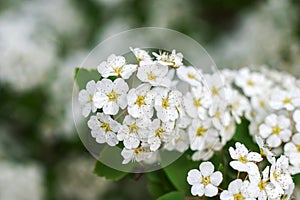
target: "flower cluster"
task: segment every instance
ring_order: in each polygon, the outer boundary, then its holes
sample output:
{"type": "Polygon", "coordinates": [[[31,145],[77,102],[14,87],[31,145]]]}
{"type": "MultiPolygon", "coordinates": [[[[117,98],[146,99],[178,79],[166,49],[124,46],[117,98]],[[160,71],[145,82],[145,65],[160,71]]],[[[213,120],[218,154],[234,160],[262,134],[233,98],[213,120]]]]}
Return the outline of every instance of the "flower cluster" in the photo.
{"type": "Polygon", "coordinates": [[[113,147],[121,142],[123,146],[122,155],[124,159],[123,164],[128,164],[131,160],[141,162],[156,156],[155,152],[162,149],[173,151],[185,152],[189,148],[194,151],[192,160],[207,160],[213,156],[214,152],[219,150],[232,138],[235,128],[235,124],[243,113],[244,108],[235,106],[236,110],[229,112],[238,97],[234,96],[228,105],[224,103],[225,88],[221,77],[217,74],[205,74],[199,69],[184,65],[183,55],[174,50],[170,53],[166,52],[152,53],[154,57],[144,50],[136,48],[130,48],[136,59],[137,64],[128,64],[124,56],[111,55],[104,61],[99,64],[98,69],[102,79],[98,81],[91,80],[87,83],[86,88],[79,92],[79,101],[82,106],[82,114],[86,117],[93,113],[88,122],[91,133],[98,143],[106,143],[113,147]]]}

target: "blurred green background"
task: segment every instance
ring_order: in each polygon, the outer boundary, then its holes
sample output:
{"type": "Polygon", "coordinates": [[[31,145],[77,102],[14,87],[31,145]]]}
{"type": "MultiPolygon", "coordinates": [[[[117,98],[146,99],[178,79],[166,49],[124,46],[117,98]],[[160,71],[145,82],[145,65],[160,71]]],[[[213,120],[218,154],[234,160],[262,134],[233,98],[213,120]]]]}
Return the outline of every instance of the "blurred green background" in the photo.
{"type": "Polygon", "coordinates": [[[74,127],[71,104],[74,70],[97,44],[106,38],[120,32],[133,28],[149,26],[169,28],[184,33],[198,41],[210,54],[219,68],[237,68],[246,66],[267,64],[271,67],[290,72],[297,76],[300,74],[300,2],[295,0],[271,0],[267,1],[249,0],[240,1],[236,0],[223,1],[219,0],[202,1],[194,0],[181,1],[177,0],[68,0],[10,0],[0,2],[0,200],[28,200],[51,199],[80,200],[108,199],[114,200],[133,199],[154,199],[147,193],[147,182],[143,176],[138,182],[128,178],[117,183],[98,178],[92,173],[95,162],[94,158],[86,151],[79,138],[74,127]]]}

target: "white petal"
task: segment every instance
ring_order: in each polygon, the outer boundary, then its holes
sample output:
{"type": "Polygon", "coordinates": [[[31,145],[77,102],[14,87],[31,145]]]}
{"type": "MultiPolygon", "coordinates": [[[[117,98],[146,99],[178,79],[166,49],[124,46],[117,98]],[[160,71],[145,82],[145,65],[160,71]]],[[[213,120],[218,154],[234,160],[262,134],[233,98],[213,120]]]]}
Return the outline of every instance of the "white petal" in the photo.
{"type": "Polygon", "coordinates": [[[202,173],[202,175],[206,177],[211,175],[213,173],[214,169],[214,165],[210,162],[205,162],[201,163],[199,168],[201,173],[202,173]]]}
{"type": "Polygon", "coordinates": [[[203,196],[204,192],[204,185],[202,184],[195,184],[197,185],[193,185],[191,189],[191,192],[193,196],[198,196],[196,195],[200,196],[203,196]]]}
{"type": "Polygon", "coordinates": [[[205,186],[205,196],[210,197],[216,196],[218,192],[218,188],[212,185],[213,184],[208,184],[210,185],[205,186]]]}
{"type": "Polygon", "coordinates": [[[214,172],[210,177],[211,183],[216,186],[219,186],[223,179],[223,176],[221,172],[217,171],[218,172],[214,172]]]}
{"type": "Polygon", "coordinates": [[[195,169],[193,169],[189,171],[188,174],[187,180],[190,185],[192,185],[199,184],[202,179],[202,176],[199,170],[195,169]]]}

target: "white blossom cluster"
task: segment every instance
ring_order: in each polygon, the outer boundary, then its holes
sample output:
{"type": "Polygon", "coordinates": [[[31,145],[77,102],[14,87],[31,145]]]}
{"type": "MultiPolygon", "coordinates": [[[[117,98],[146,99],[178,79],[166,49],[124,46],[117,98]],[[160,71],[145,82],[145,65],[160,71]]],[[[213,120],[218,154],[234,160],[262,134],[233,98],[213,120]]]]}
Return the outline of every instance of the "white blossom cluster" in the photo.
{"type": "Polygon", "coordinates": [[[238,171],[238,175],[236,179],[229,183],[227,191],[218,187],[221,183],[223,179],[223,176],[221,172],[214,172],[214,165],[210,162],[204,162],[200,164],[200,170],[192,169],[188,174],[187,180],[190,185],[192,185],[191,192],[193,196],[203,196],[212,197],[218,195],[218,191],[221,190],[220,197],[221,200],[243,199],[252,200],[258,199],[259,200],[271,200],[290,199],[294,189],[295,185],[293,182],[289,167],[289,159],[283,155],[278,158],[272,157],[268,165],[262,170],[260,170],[261,166],[260,164],[263,160],[263,156],[258,153],[249,151],[244,144],[237,142],[234,148],[230,146],[229,151],[232,160],[229,164],[234,170],[238,171]],[[243,179],[240,174],[241,172],[246,174],[243,179]]]}
{"type": "Polygon", "coordinates": [[[289,74],[269,69],[263,66],[261,66],[260,70],[251,70],[248,68],[243,68],[238,71],[230,71],[226,70],[224,74],[229,84],[234,85],[241,89],[244,97],[248,101],[249,107],[244,115],[250,122],[249,130],[254,139],[259,136],[257,140],[260,148],[265,150],[267,158],[270,160],[272,155],[279,156],[283,154],[288,157],[291,168],[293,174],[299,173],[300,169],[300,133],[300,87],[299,80],[289,74]]]}
{"type": "Polygon", "coordinates": [[[212,157],[214,151],[220,150],[232,136],[234,132],[235,122],[243,112],[243,108],[229,113],[230,106],[224,104],[223,97],[225,89],[221,77],[217,74],[205,74],[191,66],[184,66],[183,61],[183,55],[175,51],[169,52],[152,53],[153,57],[144,50],[130,48],[137,60],[137,64],[129,64],[123,56],[112,55],[108,57],[106,61],[100,63],[97,69],[103,79],[96,81],[92,80],[87,83],[86,88],[79,92],[79,101],[82,106],[82,114],[87,118],[91,112],[96,114],[90,117],[88,125],[91,130],[91,134],[99,144],[106,143],[110,146],[114,146],[122,142],[124,146],[122,153],[124,159],[123,164],[129,163],[131,160],[141,162],[157,155],[154,153],[161,149],[183,152],[189,148],[194,151],[193,160],[207,160],[212,157]],[[186,89],[178,90],[182,85],[186,85],[186,89]]]}

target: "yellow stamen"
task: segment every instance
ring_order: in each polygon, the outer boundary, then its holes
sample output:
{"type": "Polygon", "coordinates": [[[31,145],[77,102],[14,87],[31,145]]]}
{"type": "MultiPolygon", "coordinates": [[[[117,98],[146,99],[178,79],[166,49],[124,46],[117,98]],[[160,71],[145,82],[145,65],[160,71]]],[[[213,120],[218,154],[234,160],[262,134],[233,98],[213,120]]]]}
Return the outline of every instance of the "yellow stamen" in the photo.
{"type": "Polygon", "coordinates": [[[169,102],[168,98],[163,98],[162,101],[162,106],[165,110],[166,109],[169,107],[169,102]]]}
{"type": "Polygon", "coordinates": [[[119,68],[116,68],[113,70],[119,77],[120,75],[123,70],[123,68],[121,67],[117,67],[119,68]]]}
{"type": "Polygon", "coordinates": [[[248,80],[247,83],[247,85],[252,86],[254,86],[254,82],[252,80],[248,80]]]}
{"type": "Polygon", "coordinates": [[[194,101],[193,102],[195,107],[201,107],[202,105],[201,100],[199,99],[194,98],[194,101]]]}
{"type": "Polygon", "coordinates": [[[187,76],[189,79],[195,79],[196,77],[194,74],[188,73],[187,76]]]}
{"type": "Polygon", "coordinates": [[[262,191],[266,189],[267,183],[263,181],[260,181],[258,185],[259,189],[262,191]]]}
{"type": "Polygon", "coordinates": [[[283,100],[284,105],[285,104],[287,104],[291,103],[292,99],[291,101],[291,98],[287,98],[283,100]]]}
{"type": "Polygon", "coordinates": [[[162,128],[157,128],[159,129],[156,129],[155,133],[157,137],[161,137],[163,135],[164,131],[162,128]]]}
{"type": "Polygon", "coordinates": [[[196,135],[199,136],[203,135],[207,130],[208,129],[206,129],[202,126],[198,128],[197,131],[196,135]]]}
{"type": "Polygon", "coordinates": [[[140,107],[144,105],[146,105],[145,102],[145,96],[138,96],[135,103],[136,104],[140,107]]]}
{"type": "Polygon", "coordinates": [[[101,126],[101,128],[103,128],[105,132],[110,132],[111,130],[111,128],[109,124],[107,123],[102,123],[101,126]]]}
{"type": "Polygon", "coordinates": [[[208,175],[207,177],[203,177],[202,180],[202,184],[206,186],[207,185],[211,183],[210,178],[208,175]]]}
{"type": "Polygon", "coordinates": [[[213,87],[212,90],[212,95],[214,96],[219,94],[219,90],[217,88],[213,87]]]}
{"type": "Polygon", "coordinates": [[[157,77],[156,75],[151,72],[147,74],[147,76],[148,80],[155,81],[157,77]]]}
{"type": "Polygon", "coordinates": [[[243,156],[238,159],[238,160],[243,163],[244,163],[244,164],[248,162],[247,158],[243,156]]]}
{"type": "Polygon", "coordinates": [[[137,132],[139,128],[136,124],[135,122],[134,124],[130,125],[129,128],[129,132],[132,133],[137,133],[137,132]]]}
{"type": "Polygon", "coordinates": [[[234,194],[234,200],[244,200],[244,198],[242,194],[240,193],[236,194],[234,194]]]}
{"type": "Polygon", "coordinates": [[[109,101],[116,102],[118,98],[119,95],[114,91],[112,89],[112,93],[111,91],[108,95],[107,94],[109,101]]]}
{"type": "Polygon", "coordinates": [[[277,125],[273,127],[272,132],[273,134],[277,135],[281,132],[281,128],[277,125]]]}

